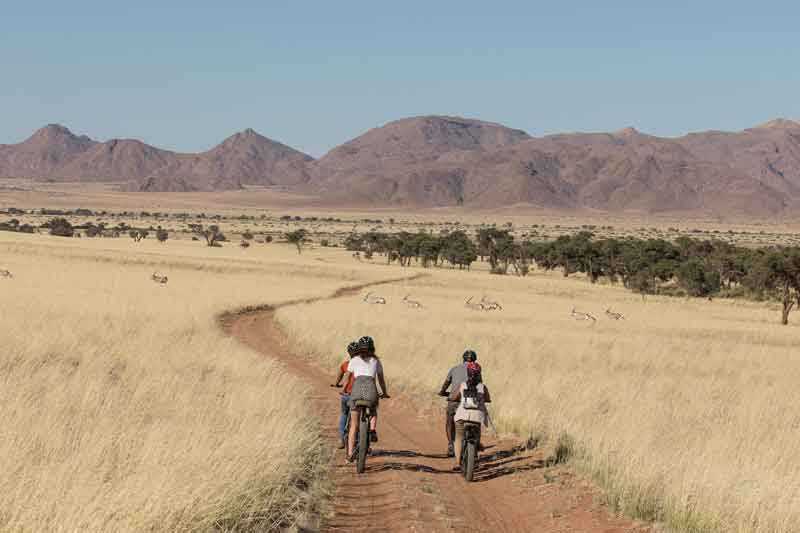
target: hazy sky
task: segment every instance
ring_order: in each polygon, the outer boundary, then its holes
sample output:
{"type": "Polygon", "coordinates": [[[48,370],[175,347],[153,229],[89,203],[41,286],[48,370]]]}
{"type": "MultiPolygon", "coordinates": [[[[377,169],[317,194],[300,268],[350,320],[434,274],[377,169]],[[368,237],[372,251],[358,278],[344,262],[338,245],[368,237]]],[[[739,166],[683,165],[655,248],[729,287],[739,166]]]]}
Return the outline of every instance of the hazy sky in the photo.
{"type": "Polygon", "coordinates": [[[46,2],[6,2],[0,13],[0,143],[19,142],[40,126],[54,121],[103,141],[112,137],[135,137],[160,147],[189,151],[207,150],[225,137],[247,127],[316,156],[367,129],[401,117],[424,114],[451,114],[499,122],[539,135],[563,131],[609,131],[632,125],[648,133],[671,136],[702,129],[742,129],[778,116],[800,120],[800,3],[793,1],[547,1],[494,2],[478,1],[235,1],[58,1],[46,2]]]}

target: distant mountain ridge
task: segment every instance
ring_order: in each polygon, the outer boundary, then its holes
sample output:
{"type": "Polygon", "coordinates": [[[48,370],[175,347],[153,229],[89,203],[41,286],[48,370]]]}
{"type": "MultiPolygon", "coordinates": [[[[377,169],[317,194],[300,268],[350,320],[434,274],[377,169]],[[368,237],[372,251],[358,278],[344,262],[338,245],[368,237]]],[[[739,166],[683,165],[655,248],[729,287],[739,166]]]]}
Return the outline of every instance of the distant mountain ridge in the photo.
{"type": "Polygon", "coordinates": [[[104,142],[96,142],[85,136],[77,136],[63,126],[51,124],[40,129],[24,142],[14,145],[0,145],[0,176],[70,181],[126,182],[129,190],[161,192],[170,191],[203,191],[240,188],[244,185],[295,185],[306,182],[305,165],[314,160],[310,156],[262,136],[250,129],[234,134],[209,151],[195,154],[174,152],[157,148],[137,140],[127,139],[114,139],[104,142]]]}
{"type": "Polygon", "coordinates": [[[273,186],[314,195],[334,205],[435,206],[462,205],[480,207],[531,206],[539,208],[642,212],[694,212],[766,216],[795,211],[800,204],[800,123],[780,118],[739,132],[706,131],[669,139],[647,135],[629,127],[612,133],[569,133],[533,138],[524,131],[489,122],[450,116],[423,116],[397,120],[371,130],[335,148],[317,159],[248,129],[233,135],[207,152],[188,154],[159,149],[137,140],[118,139],[102,142],[74,134],[61,125],[48,125],[17,145],[0,145],[0,177],[24,177],[62,181],[124,182],[128,190],[155,192],[228,190],[256,186],[273,186]]]}

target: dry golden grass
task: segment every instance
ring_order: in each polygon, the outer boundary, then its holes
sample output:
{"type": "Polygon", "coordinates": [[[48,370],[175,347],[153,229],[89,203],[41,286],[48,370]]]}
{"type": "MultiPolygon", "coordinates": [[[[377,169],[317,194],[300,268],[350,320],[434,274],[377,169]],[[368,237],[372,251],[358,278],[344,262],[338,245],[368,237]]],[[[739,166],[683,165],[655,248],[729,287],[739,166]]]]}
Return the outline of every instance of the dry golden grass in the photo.
{"type": "Polygon", "coordinates": [[[800,316],[788,328],[778,325],[778,311],[758,303],[651,298],[645,301],[621,289],[539,272],[526,279],[435,269],[425,278],[378,289],[389,301],[385,306],[363,304],[357,296],[278,311],[279,322],[301,349],[332,365],[339,359],[344,341],[366,334],[373,335],[385,364],[390,388],[404,388],[431,399],[450,365],[455,364],[466,347],[477,349],[494,401],[493,414],[501,431],[547,436],[551,443],[572,444],[575,463],[593,476],[604,489],[610,505],[629,515],[663,520],[679,531],[755,532],[796,531],[800,522],[800,443],[800,316]],[[506,310],[492,313],[469,311],[464,306],[465,298],[486,294],[500,301],[506,310]],[[596,315],[597,324],[575,321],[568,316],[572,307],[596,315]],[[426,306],[421,310],[407,309],[400,301],[407,292],[426,306]],[[607,306],[626,315],[625,321],[612,321],[603,314],[607,306]]]}
{"type": "Polygon", "coordinates": [[[374,277],[378,271],[352,265],[334,266],[296,253],[286,245],[244,251],[232,246],[214,250],[193,242],[145,242],[135,245],[129,240],[83,240],[2,233],[0,237],[0,265],[16,274],[13,280],[1,280],[0,419],[4,424],[0,443],[0,529],[18,531],[83,531],[200,530],[242,528],[265,529],[297,520],[309,496],[303,488],[317,480],[325,453],[316,421],[308,413],[305,387],[276,365],[225,336],[214,318],[219,312],[247,305],[270,303],[328,294],[338,287],[374,277]],[[170,282],[163,288],[148,279],[155,269],[167,273],[170,282]]]}

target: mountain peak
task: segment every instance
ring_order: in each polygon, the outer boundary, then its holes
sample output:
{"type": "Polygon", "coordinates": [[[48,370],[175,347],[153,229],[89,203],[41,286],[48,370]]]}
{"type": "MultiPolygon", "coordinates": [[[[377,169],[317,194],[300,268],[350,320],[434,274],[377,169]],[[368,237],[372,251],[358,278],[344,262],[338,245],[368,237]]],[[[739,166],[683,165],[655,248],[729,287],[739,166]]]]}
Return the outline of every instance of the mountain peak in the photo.
{"type": "Polygon", "coordinates": [[[58,124],[48,124],[35,132],[33,136],[40,138],[49,138],[68,137],[73,138],[77,137],[65,126],[58,124]]]}
{"type": "Polygon", "coordinates": [[[630,136],[639,135],[640,133],[637,129],[631,126],[621,129],[614,133],[615,136],[629,137],[630,136]]]}
{"type": "Polygon", "coordinates": [[[67,128],[59,124],[48,124],[38,130],[21,144],[32,146],[62,146],[70,152],[77,152],[87,150],[97,143],[85,135],[79,136],[76,135],[67,128]]]}
{"type": "Polygon", "coordinates": [[[777,118],[764,123],[757,126],[753,129],[789,129],[800,128],[800,123],[798,122],[782,118],[777,118]]]}

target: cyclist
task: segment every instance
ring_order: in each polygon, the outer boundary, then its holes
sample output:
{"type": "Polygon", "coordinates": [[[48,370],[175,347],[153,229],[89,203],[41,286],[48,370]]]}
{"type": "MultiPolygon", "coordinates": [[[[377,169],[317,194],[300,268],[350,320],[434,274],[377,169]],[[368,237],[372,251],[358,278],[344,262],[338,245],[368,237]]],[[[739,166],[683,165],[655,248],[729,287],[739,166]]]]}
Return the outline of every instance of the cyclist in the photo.
{"type": "MultiPolygon", "coordinates": [[[[463,443],[465,422],[476,422],[483,425],[488,425],[488,412],[485,404],[491,402],[488,388],[482,383],[481,366],[475,362],[469,362],[467,366],[467,380],[458,386],[450,393],[449,400],[458,404],[454,418],[455,424],[456,456],[457,458],[455,467],[456,471],[460,468],[461,448],[463,443]]],[[[478,448],[480,449],[480,432],[478,448]]]]}
{"type": "MultiPolygon", "coordinates": [[[[343,391],[340,394],[340,412],[338,426],[340,441],[337,449],[344,449],[347,423],[347,418],[349,414],[349,401],[352,389],[354,379],[352,374],[347,371],[349,363],[349,359],[342,362],[337,369],[337,375],[334,387],[343,387],[343,391]],[[345,377],[347,378],[342,386],[342,382],[345,377]]],[[[359,347],[358,343],[354,341],[347,346],[347,351],[350,358],[355,355],[359,347]]]]}
{"type": "MultiPolygon", "coordinates": [[[[462,355],[462,363],[451,368],[448,373],[439,393],[440,396],[448,397],[450,393],[457,389],[459,385],[467,380],[467,364],[477,362],[477,355],[474,350],[468,349],[462,355]]],[[[448,401],[446,413],[445,427],[448,443],[447,454],[449,458],[455,456],[454,446],[455,430],[454,417],[458,406],[458,402],[452,401],[448,401]]]]}
{"type": "Polygon", "coordinates": [[[370,438],[371,442],[377,442],[376,426],[377,422],[377,412],[379,397],[385,398],[389,397],[381,362],[376,356],[374,342],[371,337],[365,336],[358,340],[358,349],[355,355],[350,359],[347,370],[354,378],[349,404],[351,412],[350,417],[350,428],[348,440],[347,459],[351,463],[354,459],[354,449],[358,432],[360,407],[356,407],[355,403],[359,400],[366,400],[372,402],[375,415],[372,420],[370,431],[370,438]],[[376,380],[382,393],[378,395],[376,380]]]}

